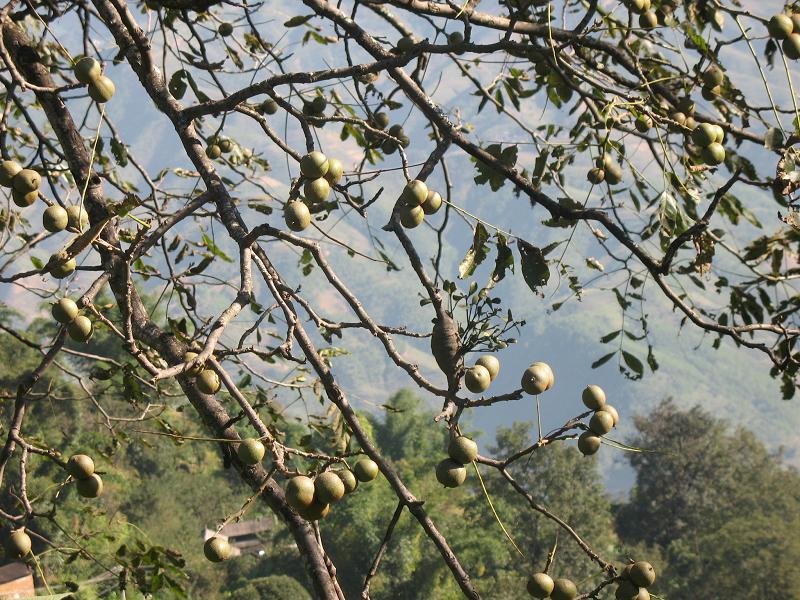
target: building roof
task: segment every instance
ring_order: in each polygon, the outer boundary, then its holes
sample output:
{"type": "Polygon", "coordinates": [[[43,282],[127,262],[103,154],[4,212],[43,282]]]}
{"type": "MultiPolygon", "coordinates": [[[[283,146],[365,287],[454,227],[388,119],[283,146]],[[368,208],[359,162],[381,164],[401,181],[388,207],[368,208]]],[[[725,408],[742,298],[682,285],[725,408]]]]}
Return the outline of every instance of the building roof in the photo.
{"type": "MultiPolygon", "coordinates": [[[[271,516],[266,516],[259,519],[236,522],[227,524],[219,533],[222,536],[229,538],[234,538],[242,536],[250,535],[264,531],[272,527],[274,521],[271,516]]],[[[206,529],[207,533],[210,530],[206,529]]],[[[211,530],[212,535],[214,530],[211,530]]]]}
{"type": "Polygon", "coordinates": [[[9,582],[24,578],[28,576],[30,572],[27,566],[24,562],[17,561],[1,566],[0,567],[0,584],[9,582]]]}

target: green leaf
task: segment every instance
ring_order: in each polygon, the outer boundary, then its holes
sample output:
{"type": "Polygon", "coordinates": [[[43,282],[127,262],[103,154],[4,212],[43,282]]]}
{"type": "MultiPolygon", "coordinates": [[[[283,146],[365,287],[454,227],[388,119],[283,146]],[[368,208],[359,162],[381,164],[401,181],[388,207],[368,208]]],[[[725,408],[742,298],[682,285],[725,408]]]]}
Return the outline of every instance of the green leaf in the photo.
{"type": "MultiPolygon", "coordinates": [[[[475,183],[482,184],[488,183],[493,191],[498,191],[504,184],[507,177],[482,161],[472,158],[478,172],[474,179],[475,183]]],[[[485,148],[485,151],[507,167],[512,168],[516,165],[518,150],[517,146],[513,145],[503,149],[500,144],[491,144],[485,148]]]]}
{"type": "Polygon", "coordinates": [[[168,86],[169,92],[175,99],[179,100],[183,98],[187,89],[187,83],[184,79],[188,76],[188,72],[182,69],[175,72],[171,77],[168,86]]]}
{"type": "Polygon", "coordinates": [[[209,251],[216,256],[227,262],[233,262],[231,258],[226,254],[214,243],[212,239],[205,234],[203,234],[202,239],[209,251]]]}
{"type": "Polygon", "coordinates": [[[532,245],[519,238],[517,240],[521,258],[521,270],[526,283],[535,294],[539,287],[545,286],[549,280],[550,274],[549,268],[540,248],[532,245]]]}
{"type": "Polygon", "coordinates": [[[479,222],[475,227],[472,244],[459,266],[459,278],[463,279],[472,275],[479,264],[481,264],[488,254],[488,249],[487,241],[489,236],[485,227],[479,222]]]}
{"type": "Polygon", "coordinates": [[[498,232],[496,245],[497,249],[497,255],[493,272],[491,274],[489,283],[487,287],[491,289],[494,285],[505,277],[506,270],[509,269],[514,273],[514,259],[512,251],[507,244],[505,236],[498,232]]]}
{"type": "Polygon", "coordinates": [[[623,350],[622,353],[624,362],[638,377],[642,376],[644,371],[644,367],[641,361],[636,357],[630,353],[623,350]]]}
{"type": "Polygon", "coordinates": [[[304,24],[313,18],[315,14],[303,16],[301,15],[295,16],[283,23],[284,27],[289,28],[297,27],[304,24]]]}
{"type": "Polygon", "coordinates": [[[119,165],[123,167],[127,166],[128,162],[128,156],[127,147],[122,143],[115,138],[112,138],[110,144],[112,153],[116,161],[119,165]]]}
{"type": "Polygon", "coordinates": [[[765,133],[764,143],[764,147],[769,150],[774,150],[781,147],[783,144],[783,135],[782,131],[778,128],[771,128],[765,133]]]}
{"type": "Polygon", "coordinates": [[[40,258],[33,256],[30,257],[31,262],[35,268],[40,270],[44,267],[44,263],[43,262],[40,258]]]}
{"type": "Polygon", "coordinates": [[[591,368],[595,369],[601,366],[610,360],[617,352],[612,352],[605,355],[599,359],[592,363],[591,368]]]}

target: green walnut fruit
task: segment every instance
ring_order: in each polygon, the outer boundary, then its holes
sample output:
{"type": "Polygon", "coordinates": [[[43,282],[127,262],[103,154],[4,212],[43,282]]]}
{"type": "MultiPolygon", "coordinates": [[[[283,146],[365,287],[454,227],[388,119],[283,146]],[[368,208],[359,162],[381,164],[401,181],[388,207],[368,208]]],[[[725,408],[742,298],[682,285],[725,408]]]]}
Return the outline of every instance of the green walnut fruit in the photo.
{"type": "Polygon", "coordinates": [[[67,228],[73,231],[83,231],[89,224],[89,216],[85,206],[77,205],[72,205],[66,208],[68,220],[67,228]]]}
{"type": "Polygon", "coordinates": [[[14,177],[24,168],[15,161],[11,160],[3,160],[0,164],[0,184],[4,187],[12,187],[14,177]]]}
{"type": "Polygon", "coordinates": [[[314,483],[315,491],[315,498],[319,501],[323,503],[329,504],[338,502],[345,494],[345,487],[340,477],[335,473],[331,471],[326,471],[318,475],[314,483]]]}
{"type": "Polygon", "coordinates": [[[596,411],[602,409],[606,401],[606,396],[604,391],[598,385],[589,385],[582,391],[582,401],[585,406],[591,410],[595,410],[596,411]]]}
{"type": "Polygon", "coordinates": [[[641,28],[648,30],[655,28],[658,24],[658,16],[654,11],[648,10],[641,14],[640,15],[638,21],[641,28]]]}
{"type": "Polygon", "coordinates": [[[725,133],[721,126],[717,125],[713,125],[716,133],[714,141],[718,143],[722,144],[724,140],[725,133]]]}
{"type": "Polygon", "coordinates": [[[93,331],[92,321],[87,317],[83,315],[77,315],[67,326],[67,331],[70,338],[77,342],[85,343],[91,338],[93,331]]]}
{"type": "Polygon", "coordinates": [[[629,7],[631,11],[637,14],[641,14],[649,10],[651,5],[651,0],[630,0],[629,7]]]}
{"type": "Polygon", "coordinates": [[[232,35],[234,28],[232,24],[227,22],[223,22],[218,26],[217,30],[221,37],[226,37],[232,35]]]}
{"type": "Polygon", "coordinates": [[[450,439],[448,446],[448,454],[450,458],[459,463],[465,465],[473,462],[478,455],[478,446],[473,440],[465,436],[458,436],[450,439]]]}
{"type": "Polygon", "coordinates": [[[724,147],[720,144],[715,142],[702,149],[701,156],[706,164],[714,166],[721,164],[725,158],[725,152],[724,147]]]}
{"type": "Polygon", "coordinates": [[[649,562],[643,561],[637,561],[630,567],[630,580],[636,585],[641,588],[648,588],[652,586],[656,579],[656,573],[653,567],[649,562]]]}
{"type": "MultiPolygon", "coordinates": [[[[197,352],[192,351],[188,351],[184,353],[183,360],[184,363],[187,363],[199,356],[197,352]]],[[[186,372],[188,375],[195,376],[199,375],[202,370],[202,365],[196,365],[196,366],[189,368],[186,372]]]]}
{"type": "Polygon", "coordinates": [[[307,228],[311,221],[311,214],[306,204],[299,201],[291,201],[284,206],[284,220],[288,228],[296,232],[302,231],[307,228]]]}
{"type": "Polygon", "coordinates": [[[401,194],[400,199],[403,203],[409,206],[421,206],[426,201],[428,194],[428,190],[427,186],[424,182],[417,180],[412,180],[406,184],[401,194]]]}
{"type": "Polygon", "coordinates": [[[463,464],[457,462],[449,458],[441,461],[436,468],[436,477],[439,483],[449,488],[455,488],[463,484],[466,479],[466,469],[463,464]]]}
{"type": "Polygon", "coordinates": [[[578,439],[578,450],[585,456],[589,456],[595,454],[599,449],[602,442],[600,437],[589,431],[581,433],[578,439]]]}
{"type": "Polygon", "coordinates": [[[233,141],[227,138],[222,138],[217,141],[217,145],[222,153],[230,153],[233,149],[233,141]]]}
{"type": "Polygon", "coordinates": [[[790,17],[793,23],[793,33],[800,33],[800,12],[798,13],[794,13],[790,15],[790,17]]]}
{"type": "Polygon", "coordinates": [[[603,168],[594,167],[590,169],[587,173],[587,180],[594,185],[598,185],[604,181],[606,174],[603,168]]]}
{"type": "Polygon", "coordinates": [[[622,171],[618,164],[612,162],[611,164],[605,168],[605,181],[611,185],[616,185],[620,183],[622,179],[622,171]]]}
{"type": "Polygon", "coordinates": [[[414,46],[414,39],[410,36],[404,36],[398,40],[396,46],[396,50],[399,52],[404,53],[412,50],[414,46]]]}
{"type": "Polygon", "coordinates": [[[103,482],[99,475],[94,473],[86,478],[76,480],[76,489],[79,495],[86,498],[97,498],[103,494],[103,482]]]}
{"type": "Polygon", "coordinates": [[[491,382],[490,372],[484,366],[476,365],[467,369],[464,375],[464,383],[468,390],[473,393],[481,393],[488,389],[491,382]]]}
{"type": "Polygon", "coordinates": [[[374,461],[369,458],[362,458],[354,465],[353,472],[360,482],[368,482],[374,480],[377,476],[379,472],[379,467],[374,461]]]}
{"type": "Polygon", "coordinates": [[[793,32],[794,26],[792,19],[789,15],[782,13],[773,16],[767,24],[767,28],[771,37],[777,40],[784,40],[793,32]]]}
{"type": "Polygon", "coordinates": [[[78,81],[83,84],[89,84],[100,76],[102,72],[100,63],[92,57],[83,57],[77,61],[73,67],[73,73],[78,81]]]}
{"type": "Polygon", "coordinates": [[[232,553],[230,543],[226,540],[217,536],[212,536],[205,541],[203,549],[204,555],[210,562],[219,563],[229,559],[232,553]]]}
{"type": "Polygon", "coordinates": [[[41,176],[37,171],[30,169],[22,169],[14,175],[12,182],[13,190],[22,194],[27,194],[36,191],[40,188],[41,180],[41,176]]]}
{"type": "Polygon", "coordinates": [[[84,454],[78,454],[70,456],[66,466],[67,473],[77,480],[88,479],[94,472],[95,466],[92,458],[84,454]]]}
{"type": "Polygon", "coordinates": [[[319,177],[321,178],[306,181],[303,188],[304,196],[310,203],[315,204],[324,202],[328,197],[330,193],[330,185],[324,177],[319,177]]]}
{"type": "Polygon", "coordinates": [[[55,259],[58,261],[50,268],[50,273],[57,279],[62,279],[67,277],[75,271],[77,267],[77,263],[75,258],[67,259],[69,260],[57,259],[54,254],[51,260],[55,259]]]}
{"type": "Polygon", "coordinates": [[[615,596],[616,600],[639,600],[639,596],[641,589],[630,581],[629,580],[625,580],[620,583],[615,592],[615,596]]]}
{"type": "Polygon", "coordinates": [[[531,395],[538,395],[550,389],[554,383],[554,376],[551,368],[546,363],[540,362],[536,362],[526,369],[522,375],[521,384],[522,389],[527,393],[531,395]]]}
{"type": "Polygon", "coordinates": [[[684,126],[688,118],[685,113],[679,111],[671,114],[670,117],[673,121],[677,122],[679,125],[684,126]]]}
{"type": "Polygon", "coordinates": [[[648,132],[653,126],[653,122],[652,118],[646,115],[640,115],[636,120],[634,124],[638,132],[644,133],[648,132]]]}
{"type": "Polygon", "coordinates": [[[208,145],[205,151],[207,157],[212,159],[216,159],[220,157],[222,153],[221,148],[216,143],[208,145]]]}
{"type": "Polygon", "coordinates": [[[336,158],[328,159],[329,166],[328,171],[325,176],[325,178],[331,186],[339,183],[343,176],[344,170],[342,162],[336,158]]]}
{"type": "Polygon", "coordinates": [[[488,370],[490,375],[491,380],[494,381],[499,373],[500,367],[500,363],[498,359],[493,355],[483,355],[476,361],[476,365],[482,366],[488,370]]]}
{"type": "Polygon", "coordinates": [[[317,521],[327,516],[330,511],[330,504],[323,503],[315,499],[307,508],[298,509],[298,514],[308,521],[317,521]]]}
{"type": "Polygon", "coordinates": [[[327,100],[322,96],[318,96],[320,95],[314,97],[310,103],[310,108],[313,114],[319,116],[323,116],[324,112],[327,107],[327,100]]]}
{"type": "Polygon", "coordinates": [[[112,80],[108,77],[104,75],[101,75],[90,82],[87,89],[90,97],[96,102],[101,104],[109,101],[114,96],[115,90],[115,86],[112,80]]]}
{"type": "Polygon", "coordinates": [[[384,112],[379,112],[373,114],[369,121],[371,125],[375,128],[380,129],[384,129],[388,126],[390,118],[388,114],[384,112]]]}
{"type": "Polygon", "coordinates": [[[572,600],[577,596],[578,592],[576,586],[571,580],[565,578],[555,579],[553,590],[550,595],[551,600],[572,600]]]}
{"type": "Polygon", "coordinates": [[[11,532],[5,541],[4,545],[8,558],[19,559],[25,557],[31,550],[32,544],[30,536],[26,533],[24,529],[18,529],[11,532]]]}
{"type": "Polygon", "coordinates": [[[692,141],[700,147],[704,148],[715,142],[717,133],[714,125],[710,123],[701,123],[691,132],[692,141]]]}
{"type": "Polygon", "coordinates": [[[279,107],[276,101],[270,98],[261,103],[257,108],[257,112],[264,114],[271,115],[275,114],[278,110],[279,107]]]}
{"type": "Polygon", "coordinates": [[[722,91],[720,86],[704,86],[701,90],[701,96],[706,100],[710,102],[714,101],[718,97],[720,96],[722,91]]]}
{"type": "Polygon", "coordinates": [[[327,158],[322,152],[317,151],[313,151],[301,157],[300,164],[301,173],[305,178],[313,180],[324,177],[329,168],[329,162],[327,158]]]}
{"type": "Polygon", "coordinates": [[[25,208],[30,206],[37,201],[39,195],[38,191],[33,191],[26,193],[22,193],[12,189],[12,199],[15,205],[21,208],[25,208]]]}
{"type": "Polygon", "coordinates": [[[549,597],[554,588],[554,582],[552,578],[545,573],[534,573],[528,580],[526,587],[528,594],[534,598],[541,600],[549,597]]]}
{"type": "Polygon", "coordinates": [[[704,72],[702,76],[703,80],[705,86],[711,87],[718,86],[722,84],[724,80],[724,75],[721,69],[716,66],[711,66],[704,72]]]}
{"type": "Polygon", "coordinates": [[[618,424],[619,420],[619,415],[617,411],[614,407],[609,404],[605,404],[602,410],[612,415],[614,427],[618,424]]]}
{"type": "Polygon", "coordinates": [[[400,208],[399,213],[401,225],[407,229],[413,229],[420,225],[424,220],[425,213],[423,208],[419,206],[408,206],[403,204],[400,208]]]}
{"type": "Polygon", "coordinates": [[[336,475],[341,479],[345,489],[345,494],[351,493],[357,489],[358,485],[358,480],[353,473],[353,472],[348,469],[344,469],[336,472],[336,475]]]}
{"type": "Polygon", "coordinates": [[[260,463],[265,454],[265,448],[262,442],[256,439],[249,438],[242,441],[238,446],[237,451],[237,455],[240,461],[247,465],[254,465],[260,463]]]}
{"type": "Polygon", "coordinates": [[[79,315],[79,308],[73,300],[69,298],[62,298],[53,304],[51,308],[51,314],[56,321],[62,324],[67,324],[74,320],[79,315]]]}
{"type": "Polygon", "coordinates": [[[221,386],[220,379],[216,372],[210,369],[203,369],[196,377],[195,382],[198,389],[205,394],[214,394],[218,392],[221,386]]]}
{"type": "Polygon", "coordinates": [[[782,43],[782,48],[785,54],[789,59],[794,60],[800,59],[800,32],[789,34],[782,43]]]}
{"type": "Polygon", "coordinates": [[[69,220],[68,212],[62,207],[58,205],[54,205],[49,207],[43,212],[42,223],[44,229],[52,233],[56,233],[67,228],[69,220]]]}
{"type": "Polygon", "coordinates": [[[437,192],[429,189],[426,199],[422,205],[423,210],[426,215],[430,215],[435,214],[439,210],[443,203],[441,195],[437,192]]]}
{"type": "Polygon", "coordinates": [[[459,45],[464,42],[464,38],[463,34],[459,31],[454,31],[447,35],[448,43],[451,45],[459,45]]]}
{"type": "Polygon", "coordinates": [[[285,492],[287,503],[296,510],[302,510],[311,506],[314,499],[314,483],[312,479],[305,476],[301,475],[294,477],[288,481],[285,492]]]}
{"type": "Polygon", "coordinates": [[[604,410],[598,410],[591,418],[589,424],[589,429],[594,433],[601,436],[607,434],[614,426],[614,420],[612,415],[608,412],[604,410]]]}

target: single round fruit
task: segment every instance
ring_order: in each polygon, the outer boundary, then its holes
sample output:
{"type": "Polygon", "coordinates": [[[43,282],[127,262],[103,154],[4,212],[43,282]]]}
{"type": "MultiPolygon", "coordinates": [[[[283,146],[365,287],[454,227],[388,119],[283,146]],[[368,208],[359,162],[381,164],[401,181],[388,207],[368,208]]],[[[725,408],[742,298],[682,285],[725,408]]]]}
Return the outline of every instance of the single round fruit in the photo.
{"type": "Polygon", "coordinates": [[[87,317],[83,315],[79,315],[67,325],[67,331],[70,338],[75,341],[85,343],[91,338],[93,331],[92,321],[87,317]]]}
{"type": "Polygon", "coordinates": [[[578,439],[578,450],[585,456],[589,456],[595,454],[599,449],[601,445],[601,438],[592,432],[587,431],[581,434],[578,439]]]}
{"type": "Polygon", "coordinates": [[[498,359],[493,355],[483,355],[476,361],[476,365],[482,366],[488,370],[490,375],[491,380],[494,381],[499,373],[500,367],[500,363],[498,359]]]}
{"type": "Polygon", "coordinates": [[[26,533],[24,529],[18,529],[11,532],[6,540],[4,545],[6,550],[7,556],[11,558],[17,559],[25,557],[31,550],[32,544],[30,536],[26,533]]]}
{"type": "Polygon", "coordinates": [[[639,17],[639,24],[641,28],[649,30],[655,28],[658,24],[658,17],[656,13],[650,10],[643,12],[639,17]]]}
{"type": "Polygon", "coordinates": [[[439,210],[443,203],[441,195],[439,193],[429,189],[426,199],[422,205],[423,210],[426,215],[430,215],[435,214],[439,210]]]}
{"type": "Polygon", "coordinates": [[[465,465],[473,462],[478,455],[478,446],[473,440],[465,436],[458,436],[450,439],[448,446],[448,454],[450,458],[459,463],[465,465]]]}
{"type": "Polygon", "coordinates": [[[258,106],[257,111],[264,114],[271,115],[275,114],[278,110],[279,107],[276,101],[270,98],[263,102],[258,106]]]}
{"type": "Polygon", "coordinates": [[[90,82],[87,89],[90,97],[96,102],[101,103],[107,102],[114,96],[115,90],[115,86],[112,80],[108,77],[104,75],[101,75],[90,82]]]}
{"type": "Polygon", "coordinates": [[[454,488],[463,484],[466,479],[466,469],[463,464],[457,462],[449,458],[441,461],[436,468],[436,477],[439,482],[446,487],[450,488],[454,488]]]}
{"type": "Polygon", "coordinates": [[[230,153],[233,149],[233,141],[227,138],[222,138],[217,141],[217,145],[222,153],[230,153]]]}
{"type": "Polygon", "coordinates": [[[710,102],[715,100],[719,96],[721,95],[721,86],[711,86],[713,87],[704,86],[701,90],[701,94],[704,99],[710,102]]]}
{"type": "Polygon", "coordinates": [[[686,117],[686,121],[685,119],[684,125],[687,129],[692,130],[697,126],[697,122],[694,118],[690,116],[691,117],[686,117]]]}
{"type": "Polygon", "coordinates": [[[716,130],[714,125],[710,123],[701,123],[692,131],[691,135],[693,142],[703,149],[715,141],[716,135],[716,130]]]}
{"type": "Polygon", "coordinates": [[[636,120],[634,124],[638,132],[644,133],[648,132],[652,128],[653,124],[652,118],[646,115],[640,115],[636,120]]]}
{"type": "Polygon", "coordinates": [[[219,34],[223,37],[227,37],[233,34],[234,28],[232,24],[227,22],[224,22],[219,25],[217,30],[219,34]]]}
{"type": "Polygon", "coordinates": [[[464,383],[468,390],[473,393],[481,393],[488,389],[491,382],[491,378],[489,370],[485,367],[480,365],[476,365],[467,369],[464,376],[464,383]]]}
{"type": "MultiPolygon", "coordinates": [[[[199,354],[193,351],[188,351],[184,353],[183,362],[186,363],[196,358],[199,354]]],[[[202,371],[202,365],[196,365],[196,366],[189,368],[186,372],[187,375],[196,376],[202,371]]]]}
{"type": "Polygon", "coordinates": [[[77,454],[71,456],[67,462],[66,469],[69,475],[78,480],[89,478],[94,472],[95,466],[92,458],[84,454],[77,454]]]}
{"type": "Polygon", "coordinates": [[[417,180],[412,180],[406,184],[400,197],[400,200],[408,206],[420,206],[426,201],[428,194],[428,190],[427,186],[424,182],[417,180]]]}
{"type": "Polygon", "coordinates": [[[96,498],[103,494],[103,482],[99,475],[94,473],[86,478],[76,480],[76,489],[79,495],[86,498],[96,498]]]}
{"type": "Polygon", "coordinates": [[[640,589],[629,580],[625,580],[620,583],[615,592],[615,596],[616,600],[636,600],[638,597],[640,589]]]}
{"type": "Polygon", "coordinates": [[[371,125],[376,128],[380,129],[384,129],[388,126],[390,118],[388,114],[384,112],[374,113],[370,121],[371,125]]]}
{"type": "Polygon", "coordinates": [[[308,521],[316,521],[325,517],[330,511],[330,505],[320,502],[315,499],[307,508],[298,509],[298,514],[308,521]]]}
{"type": "Polygon", "coordinates": [[[314,483],[315,491],[315,497],[318,501],[328,504],[337,502],[345,495],[345,487],[340,477],[335,473],[331,471],[326,471],[318,475],[314,483]]]}
{"type": "Polygon", "coordinates": [[[650,0],[630,0],[629,7],[631,11],[635,13],[640,14],[650,9],[651,4],[650,0]]]}
{"type": "Polygon", "coordinates": [[[582,391],[582,401],[587,408],[596,411],[602,409],[606,401],[606,396],[604,391],[598,385],[589,385],[582,391]]]}
{"type": "Polygon", "coordinates": [[[76,231],[82,231],[89,225],[89,216],[85,206],[77,205],[72,205],[66,208],[68,223],[67,227],[71,230],[76,231]]]}
{"type": "Polygon", "coordinates": [[[591,418],[589,424],[589,429],[597,435],[604,435],[611,431],[614,425],[614,420],[612,415],[608,412],[604,410],[598,410],[591,418]]]}
{"type": "Polygon", "coordinates": [[[329,168],[329,163],[327,157],[322,153],[318,151],[313,151],[301,157],[300,164],[300,168],[302,175],[308,179],[317,179],[323,177],[327,172],[329,168]]]}
{"type": "Polygon", "coordinates": [[[796,13],[794,13],[790,15],[790,17],[793,23],[793,33],[800,33],[800,12],[796,13]]]}
{"type": "Polygon", "coordinates": [[[671,119],[681,125],[685,126],[686,120],[687,122],[687,117],[685,113],[678,111],[680,112],[675,112],[670,115],[671,119]]]}
{"type": "Polygon", "coordinates": [[[21,165],[15,161],[11,160],[3,160],[0,164],[0,184],[4,187],[12,187],[14,178],[19,172],[23,170],[21,165]]]}
{"type": "Polygon", "coordinates": [[[75,302],[69,298],[62,298],[52,305],[51,310],[51,314],[56,321],[62,324],[67,324],[74,320],[78,316],[79,308],[75,302]]]}
{"type": "Polygon", "coordinates": [[[311,506],[314,499],[314,483],[312,479],[306,476],[300,475],[289,480],[286,487],[286,500],[288,504],[296,510],[301,510],[311,506]]]}
{"type": "Polygon", "coordinates": [[[30,169],[22,169],[13,177],[12,184],[14,190],[22,194],[27,194],[31,192],[36,191],[40,188],[41,180],[41,176],[37,171],[30,169]]]}
{"type": "Polygon", "coordinates": [[[605,181],[611,185],[616,185],[620,183],[622,179],[622,171],[619,165],[613,162],[605,167],[605,181]]]}
{"type": "Polygon", "coordinates": [[[21,208],[25,208],[35,203],[39,195],[38,190],[33,191],[26,193],[22,193],[12,189],[12,199],[15,205],[21,208]]]}
{"type": "Polygon", "coordinates": [[[337,184],[342,179],[344,171],[342,161],[332,158],[328,160],[329,166],[328,171],[325,176],[325,178],[331,186],[337,184]]]}
{"type": "Polygon", "coordinates": [[[714,128],[716,133],[714,141],[718,143],[722,144],[724,140],[725,133],[722,127],[718,125],[713,125],[714,128]]]}
{"type": "Polygon", "coordinates": [[[711,66],[704,72],[702,76],[705,86],[711,87],[718,86],[722,84],[724,80],[724,75],[721,69],[716,66],[711,66]]]}
{"type": "Polygon", "coordinates": [[[714,166],[721,164],[725,158],[725,152],[724,148],[720,143],[715,142],[702,149],[701,155],[705,163],[714,166]]]}
{"type": "Polygon", "coordinates": [[[205,541],[203,549],[205,557],[211,562],[218,563],[222,562],[230,558],[231,554],[231,548],[228,541],[218,536],[212,536],[205,541]]]}
{"type": "Polygon", "coordinates": [[[354,465],[353,472],[360,482],[368,482],[374,480],[377,476],[379,472],[379,467],[374,461],[369,458],[362,458],[354,465]]]}
{"type": "Polygon", "coordinates": [[[68,260],[62,260],[55,264],[50,270],[51,274],[57,279],[61,279],[65,278],[74,272],[77,267],[77,263],[75,257],[68,260]]]}
{"type": "Polygon", "coordinates": [[[419,206],[413,206],[401,205],[399,213],[401,225],[407,229],[413,229],[420,225],[424,220],[425,213],[423,208],[419,206]]]}
{"type": "Polygon", "coordinates": [[[615,428],[619,421],[619,415],[617,411],[614,407],[609,404],[605,404],[602,410],[612,415],[613,421],[615,428]]]}
{"type": "Polygon", "coordinates": [[[414,39],[410,36],[405,36],[401,38],[397,41],[396,49],[400,52],[407,52],[413,49],[414,45],[414,39]]]}
{"type": "Polygon", "coordinates": [[[318,96],[320,95],[314,97],[310,103],[310,108],[313,114],[319,116],[323,115],[325,110],[327,106],[327,100],[322,96],[318,96]]]}
{"type": "Polygon", "coordinates": [[[324,202],[328,197],[330,193],[330,185],[324,177],[321,177],[316,179],[306,181],[303,188],[304,196],[310,203],[314,204],[324,202]]]}
{"type": "Polygon", "coordinates": [[[545,573],[535,573],[528,580],[526,588],[530,596],[537,599],[544,599],[549,597],[554,588],[554,582],[552,578],[545,573]]]}
{"type": "Polygon", "coordinates": [[[66,210],[59,205],[51,205],[43,212],[42,222],[44,229],[50,232],[55,233],[64,230],[68,226],[69,216],[66,210]]]}
{"type": "Polygon", "coordinates": [[[630,573],[630,578],[633,583],[639,587],[644,588],[648,588],[652,586],[656,579],[656,573],[653,567],[649,562],[643,561],[637,561],[631,566],[630,573]]]}
{"type": "Polygon", "coordinates": [[[302,231],[307,228],[311,221],[311,214],[306,204],[299,201],[291,201],[284,206],[284,220],[289,229],[296,232],[302,231]]]}
{"type": "Polygon", "coordinates": [[[788,58],[792,60],[796,60],[800,59],[800,32],[789,34],[789,36],[782,42],[782,47],[783,51],[788,58]]]}
{"type": "Polygon", "coordinates": [[[464,42],[464,38],[463,34],[459,31],[452,31],[448,36],[448,43],[452,45],[456,45],[460,44],[464,42]]]}
{"type": "Polygon", "coordinates": [[[767,28],[771,37],[778,40],[784,40],[791,34],[794,28],[793,22],[790,16],[783,13],[773,15],[767,25],[767,28]]]}
{"type": "Polygon", "coordinates": [[[358,486],[358,481],[353,472],[348,469],[344,469],[336,472],[337,476],[341,479],[345,489],[345,494],[348,494],[356,490],[358,486]]]}
{"type": "Polygon", "coordinates": [[[209,394],[214,394],[219,391],[221,385],[219,377],[216,372],[210,369],[203,369],[196,377],[195,382],[197,387],[202,393],[209,394]]]}
{"type": "Polygon", "coordinates": [[[73,73],[78,81],[83,84],[89,84],[102,74],[101,66],[98,61],[91,57],[83,57],[77,61],[73,67],[73,73]]]}
{"type": "Polygon", "coordinates": [[[594,185],[598,185],[604,181],[606,174],[602,168],[595,167],[590,169],[587,173],[587,180],[594,185]]]}
{"type": "Polygon", "coordinates": [[[262,442],[256,439],[249,438],[242,441],[238,446],[237,451],[237,455],[240,461],[247,465],[254,465],[260,463],[265,454],[265,448],[262,442]]]}
{"type": "Polygon", "coordinates": [[[524,371],[521,381],[521,386],[524,391],[531,395],[538,395],[551,388],[554,382],[554,377],[550,366],[542,362],[538,362],[533,364],[524,371]]]}
{"type": "Polygon", "coordinates": [[[205,153],[207,157],[212,159],[216,159],[220,157],[222,153],[221,148],[216,144],[211,144],[207,146],[205,153]]]}
{"type": "Polygon", "coordinates": [[[551,600],[572,600],[577,596],[578,592],[576,586],[571,580],[564,578],[554,580],[554,588],[550,595],[551,600]]]}

